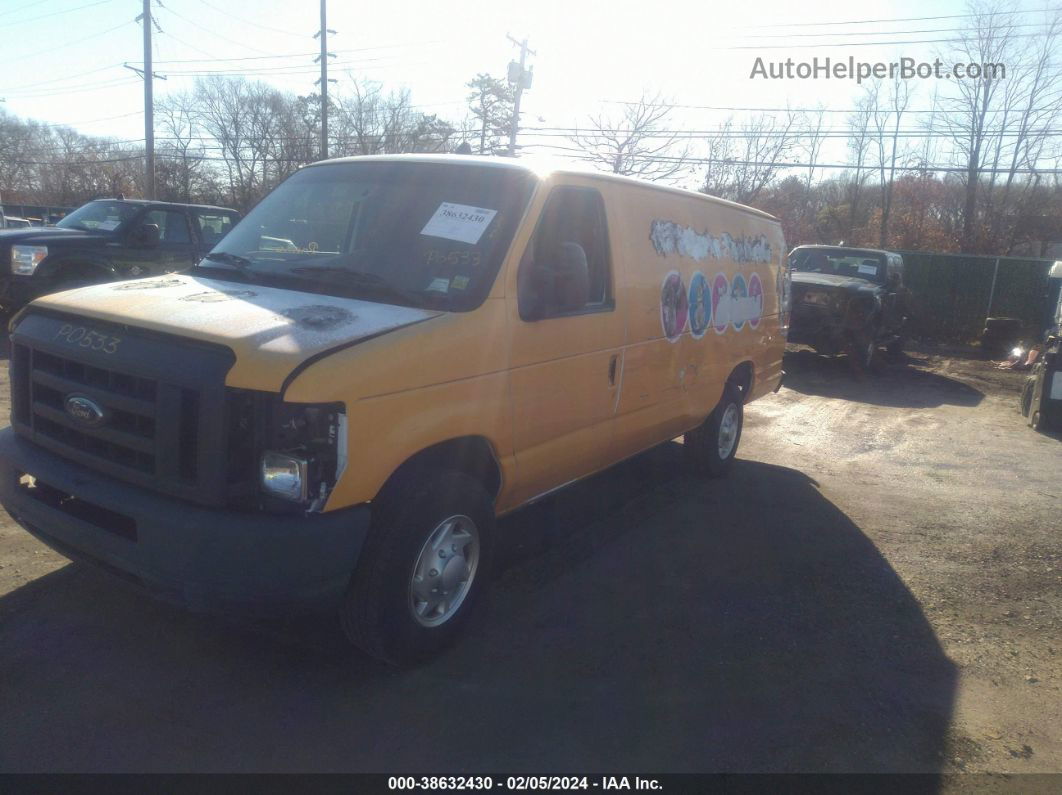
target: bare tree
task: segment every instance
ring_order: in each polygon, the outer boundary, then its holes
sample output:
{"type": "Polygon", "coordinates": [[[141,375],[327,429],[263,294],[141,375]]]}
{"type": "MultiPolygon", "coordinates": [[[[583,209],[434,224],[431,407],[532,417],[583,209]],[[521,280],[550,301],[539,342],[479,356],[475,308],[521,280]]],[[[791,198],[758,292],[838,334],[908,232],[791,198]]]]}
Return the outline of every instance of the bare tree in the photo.
{"type": "MultiPolygon", "coordinates": [[[[990,142],[994,123],[1003,124],[999,104],[1003,93],[1001,79],[995,75],[979,79],[956,80],[957,96],[941,102],[948,111],[942,120],[964,165],[965,189],[960,247],[963,252],[971,252],[978,248],[979,239],[978,214],[978,193],[986,159],[991,155],[990,142]]],[[[1013,14],[1003,12],[985,0],[975,0],[968,6],[973,16],[970,29],[962,35],[946,58],[952,63],[987,64],[1004,64],[1008,62],[1015,36],[1013,14]]]]}
{"type": "Polygon", "coordinates": [[[887,247],[888,233],[897,163],[904,154],[900,144],[900,133],[903,117],[909,106],[912,95],[906,80],[896,77],[889,87],[887,97],[883,98],[880,84],[874,86],[872,95],[868,94],[873,126],[881,208],[878,241],[879,248],[887,247]]]}
{"type": "Polygon", "coordinates": [[[785,170],[792,166],[785,160],[799,144],[800,136],[797,125],[801,115],[791,110],[782,115],[760,114],[736,127],[731,118],[721,125],[717,132],[707,139],[708,165],[702,190],[707,193],[724,197],[743,203],[750,203],[785,170]]]}
{"type": "Polygon", "coordinates": [[[659,94],[651,96],[644,94],[637,102],[625,104],[620,114],[611,116],[599,115],[588,117],[588,127],[577,132],[570,138],[590,162],[612,173],[659,181],[669,181],[689,169],[689,135],[678,131],[667,129],[672,107],[659,94]]]}
{"type": "Polygon", "coordinates": [[[847,220],[844,225],[842,239],[850,243],[861,220],[863,192],[868,175],[866,166],[871,143],[871,117],[878,104],[877,84],[872,85],[873,90],[865,93],[848,119],[848,148],[852,172],[847,181],[845,192],[847,208],[847,220]]]}
{"type": "Polygon", "coordinates": [[[338,108],[334,115],[337,140],[336,149],[347,154],[372,154],[446,151],[455,133],[453,126],[434,115],[421,113],[413,105],[410,91],[405,88],[384,93],[382,85],[376,82],[351,80],[351,94],[337,99],[338,108]]]}

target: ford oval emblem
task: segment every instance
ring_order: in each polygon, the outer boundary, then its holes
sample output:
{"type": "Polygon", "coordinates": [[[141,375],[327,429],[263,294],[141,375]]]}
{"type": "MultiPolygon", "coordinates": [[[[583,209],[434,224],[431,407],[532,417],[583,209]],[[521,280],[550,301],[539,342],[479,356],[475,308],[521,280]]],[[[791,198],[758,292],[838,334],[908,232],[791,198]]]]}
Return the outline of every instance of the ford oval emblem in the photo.
{"type": "Polygon", "coordinates": [[[88,427],[98,427],[106,421],[106,412],[100,405],[87,396],[79,394],[71,394],[66,397],[64,404],[66,413],[81,424],[88,427]]]}

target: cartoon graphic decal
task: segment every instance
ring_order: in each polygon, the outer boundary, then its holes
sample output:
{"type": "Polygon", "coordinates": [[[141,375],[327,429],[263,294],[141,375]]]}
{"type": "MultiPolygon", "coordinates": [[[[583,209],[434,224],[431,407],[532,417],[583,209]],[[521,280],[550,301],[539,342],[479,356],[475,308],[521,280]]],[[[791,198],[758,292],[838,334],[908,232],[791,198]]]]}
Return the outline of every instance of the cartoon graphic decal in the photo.
{"type": "Polygon", "coordinates": [[[758,328],[763,315],[764,305],[764,298],[762,281],[757,273],[750,274],[748,285],[748,297],[750,304],[750,316],[747,318],[750,328],[754,329],[758,328]]]}
{"type": "Polygon", "coordinates": [[[722,334],[726,332],[730,322],[729,280],[725,274],[719,273],[715,277],[712,283],[711,295],[712,299],[712,311],[713,327],[717,334],[722,334]]]}
{"type": "Polygon", "coordinates": [[[688,311],[690,331],[692,336],[696,339],[702,338],[706,332],[712,316],[712,298],[708,283],[703,273],[697,270],[692,277],[689,289],[688,302],[688,311]]]}
{"type": "Polygon", "coordinates": [[[730,301],[730,321],[735,331],[741,331],[745,324],[746,320],[748,290],[746,280],[742,274],[736,274],[732,281],[729,295],[730,301]]]}
{"type": "Polygon", "coordinates": [[[661,287],[661,321],[664,334],[670,342],[676,342],[684,330],[687,322],[688,304],[686,291],[681,276],[678,271],[671,271],[666,276],[661,287]]]}

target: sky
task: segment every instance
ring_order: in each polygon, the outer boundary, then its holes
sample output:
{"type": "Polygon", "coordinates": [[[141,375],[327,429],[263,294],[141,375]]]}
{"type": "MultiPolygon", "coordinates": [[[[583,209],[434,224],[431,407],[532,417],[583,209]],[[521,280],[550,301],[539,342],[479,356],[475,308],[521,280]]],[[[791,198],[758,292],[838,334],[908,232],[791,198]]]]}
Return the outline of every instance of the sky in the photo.
{"type": "MultiPolygon", "coordinates": [[[[336,92],[353,78],[378,80],[388,87],[409,87],[416,106],[453,120],[465,115],[466,82],[481,71],[501,77],[518,51],[506,36],[529,39],[535,83],[524,95],[522,123],[526,128],[586,126],[589,115],[616,116],[623,102],[658,93],[678,107],[668,125],[684,129],[709,129],[746,108],[825,107],[830,125],[839,130],[861,89],[852,79],[768,80],[750,78],[755,61],[809,60],[813,57],[891,62],[905,56],[930,62],[964,20],[945,17],[968,13],[963,0],[905,0],[853,3],[849,0],[740,2],[677,2],[488,1],[476,3],[329,1],[328,20],[336,92]]],[[[132,142],[143,138],[143,88],[139,78],[122,63],[142,64],[141,0],[0,0],[0,106],[18,115],[132,142]]],[[[153,12],[162,32],[154,35],[155,72],[168,79],[155,81],[156,97],[191,87],[197,73],[245,74],[299,95],[315,91],[318,0],[153,0],[153,12]]],[[[1056,0],[1022,0],[1016,4],[1027,24],[1034,25],[1056,0]]],[[[937,80],[915,80],[913,108],[929,108],[937,80]]],[[[567,143],[561,135],[522,139],[527,144],[567,143]]],[[[822,161],[843,156],[843,142],[831,142],[822,161]]]]}

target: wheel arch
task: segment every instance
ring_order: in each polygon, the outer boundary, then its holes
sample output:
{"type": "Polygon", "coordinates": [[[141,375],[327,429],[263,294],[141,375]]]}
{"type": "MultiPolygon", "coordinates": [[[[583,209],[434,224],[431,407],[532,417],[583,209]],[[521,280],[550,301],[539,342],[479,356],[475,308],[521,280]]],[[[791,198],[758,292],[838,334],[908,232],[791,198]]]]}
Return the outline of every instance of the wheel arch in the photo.
{"type": "Polygon", "coordinates": [[[108,279],[116,273],[113,264],[103,258],[79,253],[63,253],[53,261],[47,261],[48,268],[42,275],[49,279],[58,280],[69,274],[75,274],[90,277],[108,279]]]}
{"type": "Polygon", "coordinates": [[[742,402],[745,403],[749,402],[755,379],[755,366],[751,360],[744,360],[735,366],[727,377],[726,383],[736,385],[742,393],[742,402]]]}
{"type": "Polygon", "coordinates": [[[434,469],[445,469],[463,473],[479,481],[491,497],[492,501],[497,499],[502,487],[502,469],[494,447],[485,436],[469,435],[450,439],[430,445],[407,458],[388,478],[376,496],[377,500],[386,495],[409,477],[415,477],[419,472],[434,469]]]}

